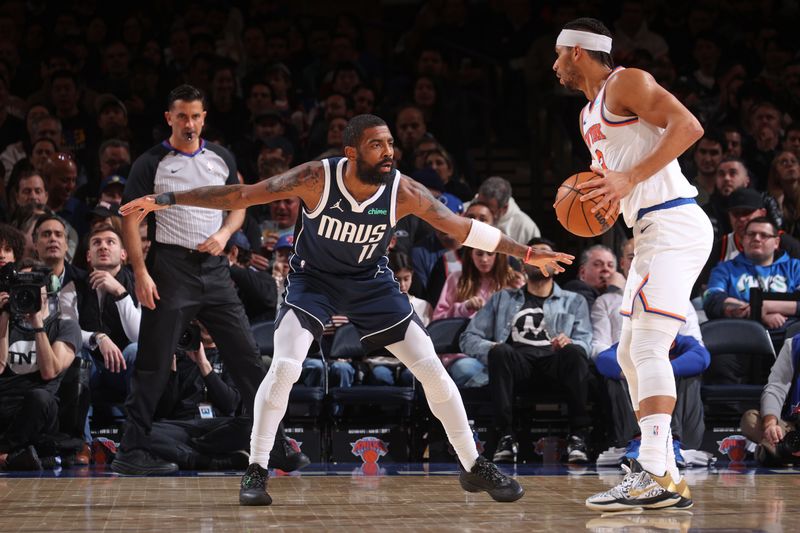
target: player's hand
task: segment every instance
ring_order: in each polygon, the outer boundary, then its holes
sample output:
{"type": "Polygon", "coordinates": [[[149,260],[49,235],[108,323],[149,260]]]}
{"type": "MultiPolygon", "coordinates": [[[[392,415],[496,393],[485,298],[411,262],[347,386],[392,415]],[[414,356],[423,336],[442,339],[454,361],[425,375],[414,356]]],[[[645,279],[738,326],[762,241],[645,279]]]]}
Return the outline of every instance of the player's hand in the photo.
{"type": "Polygon", "coordinates": [[[591,212],[595,213],[606,208],[605,218],[609,221],[613,220],[619,213],[621,199],[628,195],[635,185],[632,178],[629,174],[601,168],[593,165],[590,169],[600,176],[577,185],[577,189],[588,192],[580,197],[581,202],[596,198],[597,204],[592,207],[591,212]]]}
{"type": "Polygon", "coordinates": [[[156,195],[147,195],[136,199],[121,206],[119,211],[122,216],[136,216],[137,222],[141,222],[150,212],[166,209],[171,206],[167,205],[158,205],[155,201],[156,195]]]}
{"type": "Polygon", "coordinates": [[[465,307],[471,311],[476,311],[480,309],[485,305],[485,301],[483,297],[477,295],[472,297],[465,301],[465,307]]]}
{"type": "Polygon", "coordinates": [[[567,254],[548,250],[529,248],[528,256],[523,259],[526,264],[538,267],[544,276],[549,277],[551,274],[564,272],[565,269],[558,263],[560,262],[569,265],[573,262],[574,256],[567,254]]]}
{"type": "Polygon", "coordinates": [[[209,237],[197,247],[198,251],[208,253],[215,256],[222,255],[224,252],[224,248],[230,238],[230,234],[226,230],[220,229],[209,237]]]}
{"type": "Polygon", "coordinates": [[[95,290],[99,289],[107,293],[117,297],[125,293],[125,288],[109,271],[94,270],[89,275],[89,282],[92,289],[95,290]]]}
{"type": "Polygon", "coordinates": [[[563,333],[561,333],[552,339],[551,340],[551,344],[555,350],[560,349],[572,343],[572,340],[563,333]]]}
{"type": "Polygon", "coordinates": [[[106,335],[101,338],[98,344],[98,347],[103,357],[105,367],[109,372],[116,373],[126,369],[126,364],[121,351],[115,343],[106,335]]]}
{"type": "Polygon", "coordinates": [[[773,445],[777,445],[784,437],[780,424],[776,423],[767,427],[763,433],[765,441],[766,440],[773,445]]]}
{"type": "Polygon", "coordinates": [[[155,309],[155,301],[160,299],[156,285],[150,275],[145,271],[135,276],[135,288],[138,301],[144,306],[151,310],[155,309]]]}

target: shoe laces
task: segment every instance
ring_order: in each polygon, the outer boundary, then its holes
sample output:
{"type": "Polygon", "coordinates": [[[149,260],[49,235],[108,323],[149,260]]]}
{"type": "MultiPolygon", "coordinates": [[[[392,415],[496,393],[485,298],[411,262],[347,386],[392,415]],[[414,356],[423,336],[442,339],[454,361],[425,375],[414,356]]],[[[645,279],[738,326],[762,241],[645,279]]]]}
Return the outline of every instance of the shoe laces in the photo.
{"type": "Polygon", "coordinates": [[[496,485],[502,484],[506,480],[506,476],[502,474],[494,463],[487,461],[476,462],[472,472],[482,478],[491,482],[496,485]]]}

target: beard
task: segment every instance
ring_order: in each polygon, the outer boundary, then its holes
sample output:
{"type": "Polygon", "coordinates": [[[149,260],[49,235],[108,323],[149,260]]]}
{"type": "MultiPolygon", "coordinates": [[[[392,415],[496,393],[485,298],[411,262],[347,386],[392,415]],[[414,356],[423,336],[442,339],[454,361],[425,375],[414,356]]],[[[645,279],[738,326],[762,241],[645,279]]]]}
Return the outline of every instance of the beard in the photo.
{"type": "Polygon", "coordinates": [[[388,184],[395,170],[394,164],[394,160],[383,160],[373,166],[368,164],[362,158],[356,157],[356,174],[363,183],[374,185],[388,184]],[[385,172],[379,168],[386,163],[391,161],[392,165],[389,171],[385,172]]]}
{"type": "MultiPolygon", "coordinates": [[[[525,273],[527,274],[528,280],[536,282],[544,280],[548,278],[542,274],[541,270],[537,267],[530,265],[524,264],[525,273]]],[[[546,268],[549,274],[549,278],[552,279],[555,272],[553,268],[548,266],[546,268]]]]}

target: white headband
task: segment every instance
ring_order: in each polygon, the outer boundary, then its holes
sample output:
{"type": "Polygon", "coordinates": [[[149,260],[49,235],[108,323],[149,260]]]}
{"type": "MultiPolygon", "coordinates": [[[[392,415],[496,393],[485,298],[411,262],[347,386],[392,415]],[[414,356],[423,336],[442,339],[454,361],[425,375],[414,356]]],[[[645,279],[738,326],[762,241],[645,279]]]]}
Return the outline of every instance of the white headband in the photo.
{"type": "Polygon", "coordinates": [[[610,53],[612,48],[612,39],[607,36],[584,31],[573,30],[567,29],[563,29],[557,38],[556,45],[559,46],[573,47],[578,45],[587,50],[599,51],[600,52],[610,53]]]}

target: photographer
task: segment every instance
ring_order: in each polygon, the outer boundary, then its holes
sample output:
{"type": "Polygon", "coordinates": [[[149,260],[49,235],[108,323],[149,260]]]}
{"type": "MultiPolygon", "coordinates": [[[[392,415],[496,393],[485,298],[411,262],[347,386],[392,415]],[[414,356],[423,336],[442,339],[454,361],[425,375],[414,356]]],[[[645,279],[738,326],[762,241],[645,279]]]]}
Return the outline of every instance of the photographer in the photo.
{"type": "Polygon", "coordinates": [[[17,274],[4,277],[4,285],[0,294],[0,432],[0,461],[7,470],[40,470],[42,466],[35,447],[58,430],[58,404],[55,396],[65,371],[73,362],[76,349],[81,343],[79,325],[50,312],[51,299],[53,307],[57,298],[57,278],[40,270],[47,268],[39,262],[23,261],[17,274]]]}
{"type": "Polygon", "coordinates": [[[743,434],[750,440],[759,444],[755,455],[760,463],[766,466],[800,462],[800,439],[796,430],[797,418],[800,413],[800,334],[790,339],[786,340],[771,370],[768,381],[761,395],[761,411],[749,410],[741,417],[740,426],[743,434]]]}
{"type": "Polygon", "coordinates": [[[78,306],[79,323],[82,331],[83,346],[88,352],[93,362],[90,384],[93,404],[99,400],[109,403],[122,403],[127,396],[137,350],[141,312],[136,300],[133,274],[122,264],[128,255],[122,245],[122,236],[110,225],[96,226],[89,235],[87,262],[91,270],[85,283],[79,283],[78,306]]]}
{"type": "Polygon", "coordinates": [[[252,254],[249,242],[243,232],[237,231],[229,239],[224,250],[230,264],[230,273],[239,297],[242,302],[250,324],[271,320],[275,318],[278,297],[276,282],[270,273],[249,266],[250,258],[252,254]]]}

